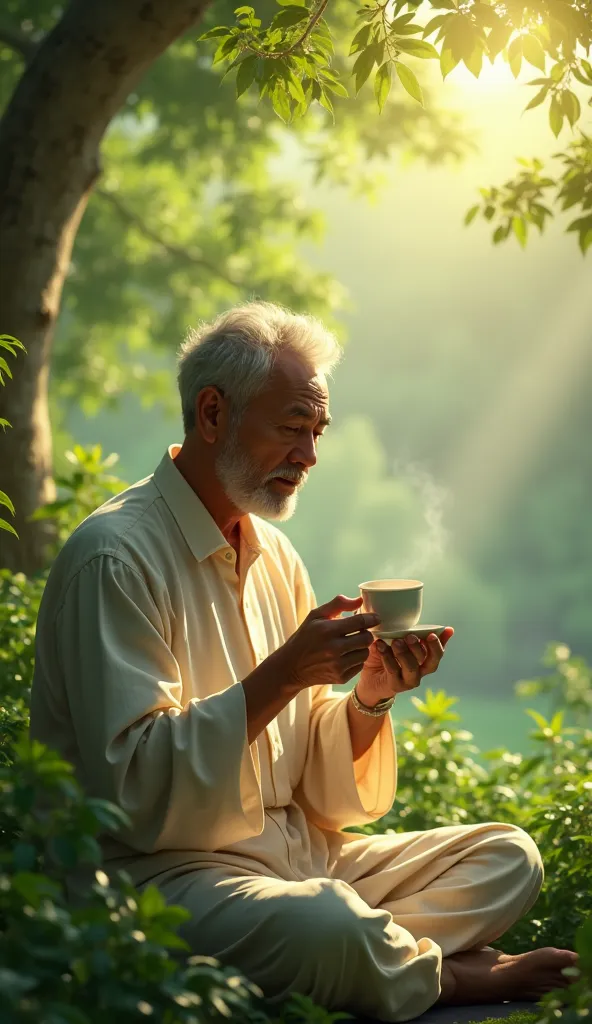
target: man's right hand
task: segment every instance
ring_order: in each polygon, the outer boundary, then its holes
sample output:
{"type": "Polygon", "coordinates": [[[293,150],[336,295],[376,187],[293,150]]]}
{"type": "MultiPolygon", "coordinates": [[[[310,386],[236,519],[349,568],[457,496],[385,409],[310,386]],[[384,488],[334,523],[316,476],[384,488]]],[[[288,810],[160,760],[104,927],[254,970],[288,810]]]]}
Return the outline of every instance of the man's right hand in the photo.
{"type": "Polygon", "coordinates": [[[342,685],[358,674],[367,658],[374,638],[369,629],[379,623],[379,617],[372,613],[361,613],[340,617],[342,612],[354,612],[362,605],[362,598],[348,598],[339,594],[329,602],[312,610],[296,631],[273,655],[277,677],[282,680],[287,691],[293,695],[305,688],[314,685],[342,685]]]}

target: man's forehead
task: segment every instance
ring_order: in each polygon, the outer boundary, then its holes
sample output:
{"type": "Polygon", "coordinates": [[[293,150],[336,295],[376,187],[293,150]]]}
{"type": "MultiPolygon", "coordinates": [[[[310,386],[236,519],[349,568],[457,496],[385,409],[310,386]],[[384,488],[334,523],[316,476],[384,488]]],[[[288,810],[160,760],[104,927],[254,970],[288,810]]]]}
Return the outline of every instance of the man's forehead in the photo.
{"type": "Polygon", "coordinates": [[[283,353],[277,360],[269,379],[268,394],[286,412],[293,410],[292,415],[309,415],[320,412],[326,413],[328,409],[329,395],[326,377],[297,357],[283,353]]]}

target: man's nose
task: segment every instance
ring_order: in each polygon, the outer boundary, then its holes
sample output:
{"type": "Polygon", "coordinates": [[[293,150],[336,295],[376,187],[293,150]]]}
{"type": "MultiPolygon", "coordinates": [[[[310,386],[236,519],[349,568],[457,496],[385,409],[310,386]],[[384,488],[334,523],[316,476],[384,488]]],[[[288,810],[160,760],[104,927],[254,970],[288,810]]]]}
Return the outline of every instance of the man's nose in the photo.
{"type": "Polygon", "coordinates": [[[308,439],[299,438],[299,443],[294,449],[290,456],[290,462],[295,463],[299,463],[305,466],[309,469],[315,466],[317,461],[317,454],[313,434],[308,439]]]}

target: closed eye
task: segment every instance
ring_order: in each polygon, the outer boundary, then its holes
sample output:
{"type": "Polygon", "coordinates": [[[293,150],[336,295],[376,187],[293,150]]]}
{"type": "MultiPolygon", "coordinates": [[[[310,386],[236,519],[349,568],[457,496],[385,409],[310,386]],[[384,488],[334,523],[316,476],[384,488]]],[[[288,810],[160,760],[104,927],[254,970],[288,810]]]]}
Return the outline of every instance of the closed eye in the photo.
{"type": "MultiPolygon", "coordinates": [[[[282,429],[292,434],[296,434],[300,432],[302,428],[288,425],[284,425],[282,429]]],[[[315,441],[324,436],[324,431],[319,431],[314,433],[315,441]]]]}

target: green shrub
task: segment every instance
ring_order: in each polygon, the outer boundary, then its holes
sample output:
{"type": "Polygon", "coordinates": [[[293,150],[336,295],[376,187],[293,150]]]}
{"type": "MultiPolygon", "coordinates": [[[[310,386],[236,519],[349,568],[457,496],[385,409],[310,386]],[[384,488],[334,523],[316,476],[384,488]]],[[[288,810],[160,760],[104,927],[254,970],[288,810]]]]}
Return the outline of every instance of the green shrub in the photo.
{"type": "Polygon", "coordinates": [[[15,761],[11,768],[0,768],[0,801],[2,809],[2,842],[0,846],[0,1019],[3,1024],[120,1024],[149,1019],[165,1024],[195,1024],[227,1018],[240,1022],[293,1022],[312,1020],[327,1024],[342,1017],[313,1007],[316,1017],[308,1014],[308,1001],[296,998],[287,1005],[280,1018],[272,1018],[259,989],[231,968],[223,968],[209,957],[180,958],[189,948],[176,932],[179,925],[191,915],[184,908],[167,905],[156,887],[148,886],[139,894],[124,871],[111,880],[100,867],[101,853],[95,837],[102,828],[116,829],[127,820],[123,812],[104,801],[85,797],[74,778],[72,767],[39,743],[22,738],[15,747],[15,761]],[[95,866],[94,882],[83,905],[72,907],[65,896],[65,874],[82,863],[95,866]]]}
{"type": "Polygon", "coordinates": [[[424,721],[403,721],[396,724],[399,770],[397,797],[392,810],[383,819],[360,830],[369,833],[426,829],[441,825],[498,820],[524,827],[540,848],[547,874],[542,893],[532,911],[503,938],[504,949],[518,953],[542,944],[573,948],[576,927],[592,913],[592,888],[589,845],[592,841],[592,730],[563,724],[563,713],[557,711],[550,722],[534,711],[529,712],[538,726],[530,735],[536,750],[528,757],[502,749],[479,753],[468,731],[457,727],[459,715],[452,709],[458,700],[427,689],[424,699],[413,698],[424,721]]]}
{"type": "Polygon", "coordinates": [[[562,993],[551,993],[543,998],[541,1010],[538,1016],[538,1024],[580,1024],[592,1016],[592,919],[589,919],[577,928],[575,947],[579,955],[578,968],[569,969],[564,972],[573,978],[573,983],[562,993]]]}
{"type": "Polygon", "coordinates": [[[64,874],[80,863],[100,865],[100,849],[95,838],[101,827],[116,828],[126,816],[103,801],[85,798],[73,777],[71,767],[41,745],[21,740],[15,750],[15,765],[0,770],[0,791],[5,830],[18,837],[0,851],[0,1019],[5,1023],[89,1024],[138,1020],[150,1017],[167,1024],[214,1020],[226,1015],[238,1020],[266,1020],[251,1013],[259,993],[235,972],[221,970],[216,964],[193,957],[181,968],[167,950],[187,948],[174,929],[190,915],[182,907],[167,907],[157,889],[149,887],[139,895],[122,872],[114,883],[99,869],[84,907],[70,909],[64,895],[64,874]]]}
{"type": "Polygon", "coordinates": [[[109,498],[119,493],[129,485],[116,476],[106,472],[117,463],[119,457],[115,452],[103,459],[102,446],[98,444],[93,446],[75,445],[72,451],[65,451],[65,457],[73,468],[69,476],[57,476],[55,480],[58,490],[57,500],[38,508],[31,517],[32,520],[52,519],[55,523],[57,528],[57,549],[62,546],[78,524],[109,498]]]}

